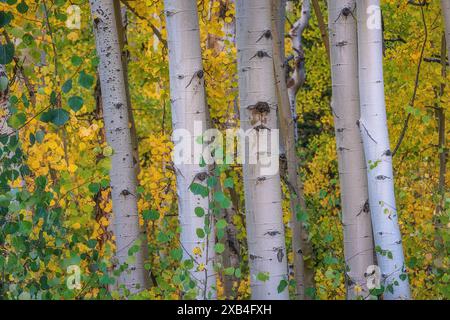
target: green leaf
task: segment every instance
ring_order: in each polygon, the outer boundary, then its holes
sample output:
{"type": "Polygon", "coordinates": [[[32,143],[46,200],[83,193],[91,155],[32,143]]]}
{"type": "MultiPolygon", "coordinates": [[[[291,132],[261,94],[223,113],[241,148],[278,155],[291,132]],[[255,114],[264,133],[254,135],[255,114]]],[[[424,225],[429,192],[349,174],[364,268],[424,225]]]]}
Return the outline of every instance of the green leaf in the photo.
{"type": "Polygon", "coordinates": [[[88,247],[92,249],[96,247],[97,241],[96,239],[91,239],[87,241],[87,243],[88,247]]]}
{"type": "Polygon", "coordinates": [[[170,251],[170,254],[173,259],[177,261],[181,261],[182,257],[182,249],[176,248],[178,249],[174,249],[170,251]]]}
{"type": "Polygon", "coordinates": [[[217,185],[218,179],[214,176],[210,176],[209,178],[208,176],[207,183],[208,187],[212,188],[217,185]]]}
{"type": "Polygon", "coordinates": [[[165,243],[169,241],[169,237],[164,233],[163,232],[159,232],[157,236],[157,241],[161,243],[165,243]]]}
{"type": "Polygon", "coordinates": [[[214,248],[216,253],[220,254],[224,252],[225,248],[224,244],[220,243],[216,243],[218,244],[215,244],[214,248]]]}
{"type": "Polygon", "coordinates": [[[160,217],[160,213],[158,211],[154,210],[144,210],[143,213],[143,218],[146,220],[150,220],[154,221],[159,219],[160,217]]]}
{"type": "Polygon", "coordinates": [[[199,228],[196,229],[196,234],[198,238],[202,238],[201,239],[205,237],[205,233],[203,229],[199,228]]]}
{"type": "Polygon", "coordinates": [[[26,117],[25,113],[24,113],[20,112],[22,113],[17,113],[13,115],[9,118],[7,122],[13,129],[17,129],[23,125],[26,121],[26,117]]]}
{"type": "Polygon", "coordinates": [[[399,278],[403,281],[405,281],[407,279],[407,275],[405,274],[400,274],[399,278]]]}
{"type": "Polygon", "coordinates": [[[24,14],[28,11],[29,7],[28,6],[25,2],[26,1],[22,1],[16,6],[18,7],[16,7],[19,13],[24,14]]]}
{"type": "Polygon", "coordinates": [[[45,135],[45,132],[41,130],[37,130],[35,135],[36,137],[36,139],[38,143],[42,143],[44,139],[45,135]]]}
{"type": "Polygon", "coordinates": [[[50,122],[58,126],[62,126],[69,120],[70,116],[68,112],[66,110],[58,108],[59,109],[53,109],[43,113],[39,119],[43,122],[50,123],[50,122]]]}
{"type": "Polygon", "coordinates": [[[217,221],[216,226],[218,229],[222,229],[226,228],[227,224],[227,221],[225,219],[221,219],[217,221]]]}
{"type": "Polygon", "coordinates": [[[83,63],[83,59],[78,56],[75,55],[71,57],[71,63],[75,66],[79,66],[83,63]]]}
{"type": "Polygon", "coordinates": [[[90,89],[92,86],[94,82],[94,77],[88,74],[84,71],[84,70],[80,72],[79,77],[79,81],[78,81],[81,86],[87,89],[90,89]]]}
{"type": "Polygon", "coordinates": [[[233,267],[228,267],[230,268],[225,268],[224,271],[225,275],[230,276],[234,275],[235,271],[235,268],[233,267]]]}
{"type": "Polygon", "coordinates": [[[50,101],[51,105],[56,106],[58,101],[56,92],[54,91],[52,91],[50,95],[50,101]]]}
{"type": "Polygon", "coordinates": [[[277,288],[278,293],[280,293],[284,291],[288,285],[288,282],[287,281],[283,279],[284,280],[281,280],[277,288]]]}
{"type": "Polygon", "coordinates": [[[67,80],[63,85],[62,88],[62,92],[64,93],[68,93],[72,88],[73,84],[72,79],[67,80]]]}
{"type": "Polygon", "coordinates": [[[197,217],[203,217],[205,214],[205,212],[203,208],[201,207],[196,207],[195,210],[194,210],[197,217]]]}
{"type": "Polygon", "coordinates": [[[264,282],[268,280],[269,280],[270,277],[268,272],[259,272],[257,275],[257,280],[264,282]]]}
{"type": "Polygon", "coordinates": [[[224,193],[219,191],[219,192],[214,193],[214,200],[218,202],[219,203],[221,208],[226,209],[230,207],[231,206],[231,202],[228,198],[224,193]]]}
{"type": "Polygon", "coordinates": [[[55,115],[52,121],[52,123],[58,126],[62,126],[69,120],[70,116],[68,112],[66,110],[62,109],[55,109],[55,115]]]}
{"type": "Polygon", "coordinates": [[[0,28],[2,28],[10,23],[13,18],[13,14],[12,16],[11,12],[0,11],[0,28]]]}
{"type": "Polygon", "coordinates": [[[233,178],[229,177],[225,179],[224,183],[224,187],[227,188],[233,188],[234,184],[233,178]]]}
{"type": "Polygon", "coordinates": [[[73,96],[68,99],[68,104],[71,109],[76,112],[80,110],[82,107],[84,102],[82,97],[78,96],[73,96]]]}
{"type": "Polygon", "coordinates": [[[200,184],[196,183],[192,183],[190,187],[191,192],[195,195],[199,195],[203,197],[204,198],[208,197],[209,193],[209,189],[206,187],[200,184]]]}
{"type": "Polygon", "coordinates": [[[12,43],[9,43],[5,44],[0,44],[0,64],[6,65],[7,64],[11,63],[13,59],[15,51],[14,45],[12,43]]]}
{"type": "Polygon", "coordinates": [[[238,278],[240,278],[242,275],[241,269],[240,268],[236,268],[235,272],[235,276],[238,278]]]}
{"type": "Polygon", "coordinates": [[[8,78],[5,76],[1,76],[0,79],[0,92],[5,92],[7,90],[9,83],[8,78]]]}
{"type": "Polygon", "coordinates": [[[315,288],[309,287],[307,288],[305,288],[305,295],[313,299],[313,297],[314,299],[316,295],[316,291],[315,288]]]}
{"type": "Polygon", "coordinates": [[[218,229],[216,235],[218,239],[219,240],[220,240],[224,237],[225,233],[225,230],[223,229],[218,229]]]}
{"type": "Polygon", "coordinates": [[[89,184],[88,188],[91,193],[96,194],[99,192],[100,188],[100,184],[98,183],[92,183],[90,184],[89,184]]]}

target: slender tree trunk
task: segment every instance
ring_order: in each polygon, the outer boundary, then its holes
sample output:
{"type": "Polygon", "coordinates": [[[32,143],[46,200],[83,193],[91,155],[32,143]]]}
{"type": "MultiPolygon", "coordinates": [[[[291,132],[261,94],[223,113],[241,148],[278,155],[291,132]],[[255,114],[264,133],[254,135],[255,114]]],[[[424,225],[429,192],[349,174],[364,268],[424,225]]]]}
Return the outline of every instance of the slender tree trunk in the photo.
{"type": "MultiPolygon", "coordinates": [[[[292,43],[292,48],[294,52],[294,69],[292,74],[287,78],[287,87],[290,110],[290,118],[286,120],[294,132],[294,143],[297,144],[298,140],[298,132],[297,99],[297,95],[305,82],[306,78],[305,56],[303,49],[303,33],[308,25],[311,14],[311,4],[310,0],[305,0],[302,4],[301,14],[300,19],[295,22],[293,27],[289,33],[292,43]]],[[[303,223],[298,222],[296,217],[292,222],[294,229],[301,230],[300,244],[303,264],[305,299],[309,299],[313,297],[315,287],[313,259],[313,250],[309,238],[308,231],[303,223]]],[[[300,209],[303,214],[307,212],[305,201],[305,197],[303,193],[303,183],[297,174],[298,195],[300,202],[300,209]]],[[[289,170],[297,170],[298,166],[295,166],[289,170]]]]}
{"type": "Polygon", "coordinates": [[[302,6],[300,19],[296,21],[289,34],[292,41],[292,45],[294,53],[294,70],[287,84],[291,111],[293,116],[294,126],[295,140],[298,141],[298,119],[296,105],[297,107],[296,100],[297,94],[304,83],[306,78],[305,59],[302,40],[302,36],[304,31],[309,24],[311,13],[311,4],[310,0],[304,0],[302,6]]]}
{"type": "Polygon", "coordinates": [[[116,246],[116,256],[119,266],[126,265],[125,271],[121,272],[119,279],[119,286],[122,285],[132,293],[145,289],[148,285],[148,272],[144,269],[146,238],[142,233],[139,222],[136,193],[137,183],[136,179],[132,145],[129,123],[126,88],[122,62],[119,35],[117,27],[113,0],[91,0],[90,5],[94,23],[94,31],[96,38],[97,52],[100,58],[99,71],[101,83],[102,101],[107,142],[113,150],[112,161],[112,168],[110,173],[114,220],[113,224],[116,246]],[[139,249],[133,259],[129,259],[128,250],[137,245],[139,249]]]}
{"type": "Polygon", "coordinates": [[[446,146],[446,122],[445,107],[444,103],[442,99],[445,93],[447,75],[446,54],[446,39],[444,34],[442,35],[441,50],[441,75],[442,77],[440,86],[438,98],[440,103],[437,103],[436,109],[436,114],[438,125],[439,170],[439,174],[438,191],[440,196],[439,203],[437,207],[437,211],[438,213],[442,212],[445,208],[446,179],[447,165],[447,158],[448,150],[446,146]]]}
{"type": "MultiPolygon", "coordinates": [[[[290,208],[291,212],[290,227],[292,230],[293,269],[296,288],[296,298],[301,300],[311,298],[311,295],[305,295],[305,275],[304,254],[309,250],[302,248],[303,240],[308,241],[304,237],[307,233],[297,216],[301,211],[305,212],[306,208],[301,180],[298,175],[299,161],[296,151],[296,145],[294,133],[294,123],[290,106],[286,83],[286,69],[284,49],[284,42],[285,0],[272,0],[273,10],[274,49],[273,51],[277,93],[279,104],[280,130],[285,153],[280,156],[282,163],[282,168],[284,158],[286,162],[286,170],[281,170],[282,174],[290,192],[290,208]]],[[[308,287],[314,288],[314,283],[309,282],[308,287]]]]}
{"type": "Polygon", "coordinates": [[[328,0],[331,53],[331,71],[333,92],[332,107],[334,117],[341,191],[342,215],[344,234],[344,251],[346,266],[346,278],[347,298],[369,297],[365,274],[369,266],[374,264],[374,253],[372,229],[370,216],[367,177],[367,173],[361,136],[357,123],[360,117],[358,70],[357,24],[355,19],[341,14],[346,10],[355,8],[356,0],[328,0]]]}
{"type": "MultiPolygon", "coordinates": [[[[231,208],[222,208],[220,214],[220,218],[225,220],[227,223],[224,236],[219,241],[224,245],[224,252],[216,258],[222,265],[224,270],[231,268],[237,269],[240,265],[240,245],[237,236],[238,232],[233,222],[233,218],[237,213],[237,208],[233,202],[231,208]]],[[[211,49],[217,54],[226,49],[224,39],[234,43],[235,29],[235,19],[228,23],[224,21],[223,31],[226,37],[222,38],[213,35],[209,35],[207,42],[207,48],[211,49]]],[[[221,275],[221,280],[223,284],[223,297],[228,300],[233,300],[237,298],[237,289],[236,285],[240,280],[234,275],[227,275],[223,271],[221,275]]],[[[227,11],[230,6],[234,4],[234,0],[211,0],[211,7],[216,2],[223,6],[219,12],[223,14],[227,11]]],[[[215,127],[210,117],[210,113],[207,111],[207,122],[208,128],[220,129],[215,127]]],[[[228,123],[234,119],[237,115],[230,111],[226,124],[226,129],[228,129],[228,123]]],[[[215,187],[215,192],[224,192],[219,182],[215,187]]],[[[219,13],[212,19],[225,19],[219,13]]],[[[234,88],[229,89],[234,91],[234,88]]]]}
{"type": "Polygon", "coordinates": [[[135,164],[136,174],[137,179],[140,171],[139,151],[137,131],[135,121],[132,109],[131,98],[129,87],[128,76],[128,72],[129,52],[125,47],[128,43],[126,32],[128,22],[127,11],[126,7],[122,7],[120,4],[120,1],[114,1],[117,27],[119,34],[120,49],[121,49],[125,84],[127,97],[128,113],[129,118],[133,152],[133,160],[135,164]]]}
{"type": "Polygon", "coordinates": [[[441,8],[444,19],[445,27],[445,34],[447,49],[448,60],[450,64],[450,0],[441,0],[441,8]]]}
{"type": "MultiPolygon", "coordinates": [[[[259,159],[255,164],[250,164],[247,156],[243,165],[245,197],[248,250],[250,265],[252,299],[288,299],[288,289],[278,290],[280,283],[288,281],[283,218],[281,203],[281,194],[279,170],[277,164],[276,173],[263,171],[263,159],[269,157],[278,159],[278,154],[249,145],[252,154],[255,148],[259,159]]],[[[271,0],[237,0],[236,11],[240,109],[241,127],[245,132],[255,133],[260,137],[267,133],[273,142],[272,135],[277,133],[277,99],[274,85],[275,81],[273,65],[273,45],[271,19],[271,0]]]]}
{"type": "MultiPolygon", "coordinates": [[[[205,130],[207,126],[206,104],[204,82],[197,8],[195,0],[165,0],[165,11],[167,23],[169,55],[173,130],[183,131],[188,135],[196,134],[194,129],[196,124],[205,130]]],[[[209,204],[208,198],[193,194],[190,188],[194,183],[206,186],[206,178],[208,174],[208,167],[200,165],[193,153],[190,153],[187,163],[175,163],[177,170],[177,187],[179,207],[179,216],[181,227],[181,241],[186,259],[193,256],[195,265],[191,275],[198,288],[198,299],[215,299],[216,274],[213,268],[214,254],[214,232],[202,238],[198,236],[197,229],[205,229],[205,222],[211,225],[212,217],[208,212],[209,204]],[[202,208],[207,215],[199,218],[194,212],[197,207],[202,208]],[[201,248],[201,255],[194,255],[195,247],[201,248]]],[[[192,146],[197,143],[203,132],[188,141],[188,145],[192,146]]],[[[177,144],[175,140],[175,154],[188,151],[179,148],[187,143],[177,144]]],[[[174,135],[174,139],[186,139],[186,137],[174,135]]],[[[214,230],[213,225],[209,229],[214,230]]]]}
{"type": "Polygon", "coordinates": [[[328,32],[326,24],[321,10],[320,5],[318,0],[312,0],[312,3],[313,7],[318,23],[321,34],[322,39],[325,49],[326,50],[328,59],[330,58],[330,46],[328,32]]]}
{"type": "Polygon", "coordinates": [[[398,218],[395,200],[392,161],[392,153],[390,149],[385,102],[383,72],[383,48],[380,0],[362,0],[357,2],[358,24],[358,45],[360,101],[361,117],[359,121],[359,126],[363,141],[365,156],[367,163],[368,184],[370,208],[378,263],[381,270],[381,282],[385,288],[384,298],[389,300],[394,299],[410,299],[409,281],[406,274],[400,229],[398,223],[398,218]]]}
{"type": "Polygon", "coordinates": [[[5,66],[0,64],[0,114],[1,112],[0,121],[0,136],[12,134],[13,130],[8,124],[7,122],[10,116],[9,105],[9,82],[5,66]]]}

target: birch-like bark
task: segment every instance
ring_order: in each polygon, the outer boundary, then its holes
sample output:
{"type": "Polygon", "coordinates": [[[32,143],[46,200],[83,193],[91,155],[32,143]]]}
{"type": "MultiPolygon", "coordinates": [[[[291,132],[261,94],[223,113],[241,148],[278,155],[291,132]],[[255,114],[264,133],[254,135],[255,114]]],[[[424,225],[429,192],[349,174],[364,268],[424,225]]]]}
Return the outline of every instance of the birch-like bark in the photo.
{"type": "Polygon", "coordinates": [[[290,208],[291,212],[290,225],[292,232],[293,269],[296,288],[296,298],[301,300],[312,298],[311,295],[305,294],[305,288],[314,289],[314,269],[305,266],[305,255],[311,258],[312,254],[311,246],[308,243],[308,233],[304,226],[299,220],[297,216],[300,212],[306,212],[306,207],[303,190],[303,185],[297,171],[299,167],[299,160],[296,151],[295,131],[293,117],[291,111],[286,81],[286,69],[284,49],[285,0],[272,0],[273,9],[274,47],[273,53],[274,57],[274,65],[277,93],[279,104],[279,118],[282,141],[285,153],[281,155],[281,159],[285,158],[286,164],[286,170],[282,170],[290,195],[290,208]],[[304,272],[308,269],[307,276],[304,272]]]}
{"type": "Polygon", "coordinates": [[[450,0],[441,0],[441,8],[444,19],[445,27],[445,33],[447,49],[448,60],[450,64],[450,0]]]}
{"type": "Polygon", "coordinates": [[[289,34],[292,41],[292,46],[294,54],[293,61],[294,59],[294,69],[287,85],[291,111],[293,117],[294,125],[295,140],[298,141],[298,120],[296,98],[299,91],[306,79],[305,59],[302,40],[302,36],[304,31],[309,24],[309,22],[311,15],[311,4],[310,0],[304,0],[302,4],[301,17],[294,24],[289,34]]]}
{"type": "Polygon", "coordinates": [[[128,64],[129,60],[128,51],[125,47],[128,43],[126,31],[127,26],[128,22],[127,9],[125,6],[121,6],[119,1],[115,1],[115,11],[116,17],[117,29],[119,33],[119,39],[120,47],[122,55],[122,60],[125,84],[126,92],[127,96],[128,114],[130,124],[130,128],[133,152],[133,160],[135,165],[136,177],[138,178],[140,170],[139,151],[137,130],[133,113],[132,108],[128,77],[128,64]]]}
{"type": "Polygon", "coordinates": [[[329,20],[329,31],[331,50],[331,70],[333,94],[331,103],[334,118],[341,192],[342,214],[342,220],[344,232],[344,250],[346,269],[346,277],[347,299],[353,299],[370,296],[365,274],[369,267],[374,264],[374,254],[373,239],[369,205],[367,178],[367,173],[361,136],[357,123],[360,117],[358,71],[358,58],[357,25],[356,20],[351,16],[346,16],[341,13],[355,9],[356,0],[328,0],[329,20]]]}
{"type": "Polygon", "coordinates": [[[97,53],[100,59],[99,68],[104,119],[107,143],[114,150],[111,158],[112,166],[110,174],[110,181],[113,206],[113,228],[115,237],[116,249],[117,267],[126,266],[125,271],[121,272],[118,280],[119,286],[123,286],[132,293],[138,292],[148,287],[148,273],[144,268],[146,240],[139,225],[136,191],[137,185],[131,137],[129,126],[128,110],[126,89],[121,54],[119,35],[117,27],[113,0],[91,0],[90,3],[96,41],[97,53]],[[139,249],[133,259],[129,258],[128,250],[135,245],[139,245],[139,249]]]}
{"type": "Polygon", "coordinates": [[[367,167],[369,201],[378,263],[381,270],[381,283],[385,288],[384,299],[410,299],[409,283],[406,273],[401,237],[395,200],[392,161],[392,153],[390,149],[385,102],[383,72],[383,45],[380,0],[362,0],[357,2],[358,30],[359,84],[361,117],[359,121],[359,127],[362,136],[367,167]]]}
{"type": "MultiPolygon", "coordinates": [[[[290,111],[286,111],[286,115],[290,114],[290,118],[286,118],[283,127],[290,128],[294,133],[294,141],[286,142],[286,145],[294,144],[285,148],[295,150],[298,139],[297,94],[302,87],[306,79],[306,73],[305,58],[303,48],[303,33],[309,24],[311,13],[311,4],[310,0],[306,0],[302,2],[301,16],[290,30],[289,34],[292,44],[294,53],[293,54],[294,68],[292,73],[287,80],[287,87],[290,111]]],[[[312,245],[309,240],[309,234],[303,223],[299,222],[297,217],[292,217],[291,222],[293,230],[300,230],[300,238],[293,239],[293,241],[300,241],[301,252],[297,251],[297,255],[302,256],[303,266],[300,262],[300,257],[296,269],[303,268],[303,276],[304,282],[303,289],[306,293],[302,295],[302,290],[298,291],[300,299],[302,296],[306,299],[314,298],[315,282],[314,276],[315,276],[312,245]]],[[[300,203],[300,207],[296,206],[296,212],[306,213],[307,211],[303,189],[303,183],[297,173],[298,168],[300,161],[296,159],[297,165],[288,165],[289,179],[293,182],[293,174],[296,173],[296,184],[291,182],[291,185],[297,185],[298,194],[297,195],[300,203]]],[[[290,160],[288,156],[287,161],[293,163],[294,155],[290,160]]],[[[284,39],[284,31],[280,38],[284,39]]],[[[281,56],[284,57],[284,52],[281,52],[281,56]]],[[[295,151],[291,152],[297,157],[295,151]]],[[[280,108],[285,108],[283,104],[280,108]]]]}
{"type": "Polygon", "coordinates": [[[0,115],[1,113],[0,120],[0,136],[6,135],[10,135],[14,130],[8,125],[8,120],[10,116],[9,103],[9,82],[5,66],[0,64],[0,115]]]}
{"type": "Polygon", "coordinates": [[[175,163],[177,170],[177,186],[179,213],[181,229],[181,242],[186,260],[194,257],[194,268],[191,273],[192,280],[196,281],[198,290],[197,299],[214,299],[216,295],[216,276],[213,266],[214,258],[214,232],[201,239],[197,234],[197,229],[205,229],[205,222],[211,225],[210,229],[215,230],[212,225],[213,217],[208,214],[204,217],[199,217],[194,213],[197,207],[202,208],[206,214],[209,210],[209,199],[193,193],[190,188],[194,183],[206,186],[206,178],[208,174],[208,166],[201,166],[194,153],[181,149],[187,145],[192,149],[204,132],[195,133],[195,126],[199,126],[205,130],[207,126],[206,102],[200,40],[197,6],[195,0],[164,0],[168,35],[170,75],[170,85],[172,109],[172,121],[174,133],[175,153],[188,152],[188,161],[181,163],[175,163]],[[197,247],[201,249],[201,255],[195,255],[193,250],[197,247]]]}
{"type": "Polygon", "coordinates": [[[321,33],[322,40],[327,54],[328,60],[330,57],[330,46],[328,32],[325,20],[323,16],[321,8],[318,0],[312,0],[312,4],[318,23],[319,28],[321,33]]]}
{"type": "MultiPolygon", "coordinates": [[[[250,265],[252,299],[289,299],[287,287],[283,291],[277,292],[280,281],[288,281],[283,218],[281,200],[280,176],[277,165],[276,173],[264,174],[262,159],[269,157],[278,159],[278,154],[272,154],[268,151],[252,146],[248,146],[259,155],[257,164],[250,164],[247,158],[243,166],[246,214],[248,253],[250,265]]],[[[241,128],[245,131],[253,132],[262,136],[267,133],[270,138],[278,132],[277,125],[277,99],[274,85],[275,81],[273,65],[273,33],[271,23],[271,0],[236,0],[237,39],[241,128]]]]}

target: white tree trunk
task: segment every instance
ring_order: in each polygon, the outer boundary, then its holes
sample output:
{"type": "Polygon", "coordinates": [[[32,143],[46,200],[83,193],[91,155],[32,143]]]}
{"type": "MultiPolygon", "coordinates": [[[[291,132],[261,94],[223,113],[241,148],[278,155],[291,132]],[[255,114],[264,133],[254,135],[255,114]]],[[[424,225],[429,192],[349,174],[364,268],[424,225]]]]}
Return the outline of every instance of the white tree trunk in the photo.
{"type": "Polygon", "coordinates": [[[358,71],[357,22],[351,15],[346,17],[342,12],[349,9],[353,10],[356,5],[356,0],[328,0],[329,20],[329,33],[331,50],[331,70],[333,94],[331,104],[334,116],[341,191],[342,215],[344,234],[344,250],[346,265],[346,277],[347,299],[370,296],[366,281],[365,274],[369,266],[374,264],[374,251],[372,230],[368,199],[367,171],[361,137],[357,123],[360,117],[358,71]]]}
{"type": "MultiPolygon", "coordinates": [[[[243,167],[245,197],[248,250],[250,266],[252,299],[289,299],[287,287],[280,293],[277,289],[281,281],[288,281],[283,218],[281,204],[280,172],[268,175],[263,175],[260,169],[262,168],[261,158],[269,155],[267,153],[259,149],[260,158],[256,164],[248,164],[248,157],[243,167]]],[[[270,136],[277,131],[277,99],[275,89],[275,83],[272,48],[273,44],[271,20],[271,0],[237,0],[236,7],[237,38],[241,129],[245,131],[250,130],[256,133],[266,133],[270,136]]],[[[278,155],[271,154],[278,159],[278,155]]]]}
{"type": "Polygon", "coordinates": [[[302,40],[302,36],[304,31],[309,24],[309,22],[311,15],[311,5],[310,0],[304,0],[302,4],[301,15],[300,19],[296,21],[290,32],[290,36],[292,40],[292,45],[294,57],[294,70],[288,82],[288,93],[290,102],[291,112],[293,117],[295,138],[298,142],[298,122],[296,98],[299,91],[306,79],[305,59],[302,40]]]}
{"type": "Polygon", "coordinates": [[[5,66],[0,64],[0,111],[1,115],[0,120],[0,136],[4,135],[8,135],[12,133],[13,129],[9,126],[7,122],[10,116],[9,105],[9,82],[5,66]]]}
{"type": "Polygon", "coordinates": [[[441,8],[444,19],[445,27],[445,34],[447,49],[448,61],[450,64],[450,0],[441,0],[441,8]]]}
{"type": "Polygon", "coordinates": [[[142,233],[139,222],[136,193],[137,184],[133,159],[133,153],[128,114],[127,98],[120,46],[119,35],[117,27],[113,0],[91,0],[90,4],[94,25],[94,31],[96,38],[97,53],[100,59],[99,68],[104,119],[107,143],[113,149],[112,162],[112,168],[110,173],[114,220],[113,224],[116,246],[117,267],[126,264],[127,268],[121,274],[118,282],[132,293],[138,292],[148,287],[148,273],[144,268],[144,264],[146,248],[146,237],[142,233]],[[134,255],[135,259],[129,259],[128,250],[135,245],[139,245],[139,251],[134,255]]]}
{"type": "MultiPolygon", "coordinates": [[[[358,44],[360,99],[361,117],[359,121],[359,125],[363,141],[367,166],[369,197],[370,208],[378,263],[381,270],[381,282],[386,289],[384,295],[384,299],[410,299],[409,281],[406,274],[401,236],[398,221],[397,210],[395,200],[392,161],[392,153],[390,149],[385,103],[383,72],[383,51],[380,0],[362,0],[357,2],[358,28],[358,44]]],[[[346,19],[352,19],[351,14],[346,19]]]]}
{"type": "MultiPolygon", "coordinates": [[[[186,130],[187,135],[193,135],[187,143],[192,147],[197,143],[199,136],[195,136],[194,129],[194,124],[201,125],[204,131],[207,127],[206,101],[205,97],[204,78],[200,42],[199,25],[196,0],[164,0],[168,34],[168,38],[173,130],[186,130]]],[[[193,194],[189,187],[194,183],[206,186],[206,179],[208,172],[207,166],[200,166],[200,162],[195,157],[194,153],[190,153],[188,163],[175,163],[177,170],[177,187],[179,211],[179,216],[181,227],[181,241],[185,258],[194,257],[194,268],[191,273],[192,279],[197,282],[198,292],[197,299],[214,299],[216,295],[216,274],[213,268],[214,255],[214,235],[211,214],[204,217],[198,217],[195,213],[195,209],[200,206],[207,214],[209,210],[209,198],[193,194]],[[202,238],[198,237],[196,229],[204,229],[207,218],[212,230],[209,236],[202,238]],[[201,255],[194,255],[193,250],[197,247],[201,249],[201,255]]],[[[177,154],[181,144],[175,145],[175,153],[177,154]]],[[[187,139],[187,136],[178,138],[187,139]]]]}
{"type": "Polygon", "coordinates": [[[286,170],[282,170],[282,175],[288,187],[290,195],[290,208],[291,212],[290,225],[292,232],[293,269],[296,289],[295,292],[295,297],[300,300],[313,298],[304,292],[306,287],[306,293],[315,287],[314,280],[314,271],[311,267],[311,264],[306,264],[304,259],[306,255],[311,263],[312,253],[311,247],[308,241],[308,233],[303,223],[298,220],[297,215],[300,211],[306,212],[306,207],[303,190],[302,182],[297,171],[299,167],[299,160],[296,151],[296,144],[294,131],[295,123],[293,119],[288,93],[286,79],[286,68],[284,48],[285,4],[285,0],[272,0],[273,9],[272,16],[273,20],[274,40],[274,65],[277,93],[279,104],[280,135],[284,149],[284,153],[286,161],[286,170]]]}

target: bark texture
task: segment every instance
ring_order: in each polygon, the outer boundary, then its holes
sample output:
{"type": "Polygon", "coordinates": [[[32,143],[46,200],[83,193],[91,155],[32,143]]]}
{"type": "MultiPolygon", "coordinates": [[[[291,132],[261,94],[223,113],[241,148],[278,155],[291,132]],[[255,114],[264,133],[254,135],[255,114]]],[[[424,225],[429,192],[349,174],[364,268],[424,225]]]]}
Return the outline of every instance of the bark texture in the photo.
{"type": "Polygon", "coordinates": [[[111,192],[113,204],[113,224],[116,246],[117,267],[125,266],[125,270],[120,274],[118,282],[119,286],[123,286],[132,293],[138,292],[148,287],[148,273],[144,268],[144,262],[146,258],[146,238],[140,229],[136,193],[137,183],[135,173],[135,164],[133,160],[133,151],[129,123],[126,82],[124,76],[120,43],[113,0],[91,0],[90,3],[96,41],[97,53],[100,59],[99,68],[101,87],[103,111],[107,143],[114,150],[111,158],[112,166],[110,177],[111,192]],[[129,258],[128,250],[136,244],[139,248],[133,259],[129,258]]]}
{"type": "MultiPolygon", "coordinates": [[[[250,265],[252,299],[288,299],[288,291],[286,287],[282,292],[278,292],[278,287],[281,281],[287,281],[287,264],[281,203],[280,175],[278,170],[273,174],[262,175],[262,158],[278,156],[257,147],[248,146],[258,154],[258,160],[256,164],[250,164],[247,160],[243,166],[246,215],[248,253],[250,265]]],[[[240,111],[241,128],[245,131],[267,134],[271,138],[277,131],[277,99],[275,89],[275,79],[273,65],[273,32],[271,22],[271,0],[236,0],[237,42],[238,56],[240,111]]]]}
{"type": "Polygon", "coordinates": [[[445,33],[447,49],[448,60],[450,64],[450,0],[441,0],[441,8],[444,19],[445,27],[445,33]]]}
{"type": "Polygon", "coordinates": [[[338,159],[342,209],[342,220],[344,232],[344,252],[346,264],[346,277],[347,299],[353,299],[370,296],[367,286],[365,274],[369,266],[374,264],[374,251],[367,181],[367,170],[361,136],[357,123],[360,117],[358,71],[357,23],[353,16],[346,16],[342,13],[354,9],[356,5],[356,0],[328,0],[329,18],[329,30],[331,50],[331,70],[333,95],[331,104],[334,116],[335,129],[338,159]]]}
{"type": "Polygon", "coordinates": [[[384,299],[410,299],[409,283],[407,278],[395,199],[392,162],[392,153],[390,148],[388,132],[384,90],[383,69],[383,45],[380,0],[362,0],[357,2],[358,30],[359,83],[360,93],[360,103],[361,117],[359,121],[359,127],[362,136],[367,167],[369,200],[377,259],[381,272],[381,283],[385,288],[384,299]]]}
{"type": "Polygon", "coordinates": [[[293,269],[296,288],[296,298],[301,300],[312,298],[312,294],[305,294],[305,288],[314,289],[314,271],[311,265],[305,266],[305,255],[311,263],[312,253],[312,249],[308,242],[308,232],[304,226],[296,216],[302,212],[306,212],[306,207],[303,190],[303,185],[297,171],[299,167],[299,160],[296,151],[295,131],[293,117],[291,110],[287,88],[286,79],[287,70],[286,69],[284,48],[285,0],[272,0],[273,10],[272,16],[273,20],[274,36],[274,66],[276,81],[277,95],[279,103],[279,116],[280,128],[284,153],[280,154],[281,166],[282,168],[286,167],[286,170],[280,170],[290,193],[290,208],[291,212],[290,225],[292,232],[292,250],[294,258],[293,265],[293,269]],[[282,165],[285,161],[286,166],[282,165]],[[309,271],[305,274],[306,269],[309,271]]]}
{"type": "Polygon", "coordinates": [[[0,136],[12,134],[13,130],[8,124],[7,122],[10,116],[9,103],[9,82],[5,66],[0,64],[0,136]]]}
{"type": "MultiPolygon", "coordinates": [[[[167,25],[170,73],[170,85],[172,109],[172,121],[173,127],[178,133],[174,134],[175,154],[190,151],[181,149],[186,143],[176,143],[190,135],[191,139],[186,144],[194,148],[203,132],[195,133],[195,125],[200,126],[204,131],[207,127],[207,114],[204,83],[204,73],[202,63],[197,5],[195,0],[164,0],[167,25]],[[186,136],[180,134],[184,130],[186,136]]],[[[194,258],[194,268],[191,273],[191,277],[196,281],[198,289],[197,299],[214,299],[216,295],[216,274],[213,268],[214,256],[214,232],[201,239],[197,234],[197,229],[204,229],[205,223],[210,225],[213,231],[213,217],[208,214],[209,204],[209,199],[193,193],[189,188],[194,184],[199,184],[206,187],[206,179],[208,175],[208,166],[201,166],[193,151],[189,153],[186,163],[175,163],[177,170],[177,186],[179,213],[181,232],[180,237],[185,259],[194,258]],[[194,212],[197,207],[202,208],[207,215],[199,218],[194,212]],[[194,254],[194,248],[201,248],[201,254],[194,254]]]]}
{"type": "MultiPolygon", "coordinates": [[[[306,78],[306,74],[305,57],[303,47],[303,33],[309,24],[311,13],[311,0],[306,0],[302,2],[301,15],[289,32],[289,36],[291,40],[294,53],[293,58],[294,64],[292,72],[287,78],[287,86],[290,111],[290,118],[284,121],[289,121],[286,125],[290,126],[294,133],[294,144],[296,145],[298,141],[298,126],[297,103],[297,94],[304,85],[306,78]]],[[[313,298],[315,293],[315,281],[314,260],[314,254],[312,246],[309,240],[309,235],[304,223],[298,221],[296,217],[292,217],[290,226],[300,234],[300,238],[293,239],[293,241],[299,241],[301,250],[298,254],[302,255],[304,280],[305,299],[313,298]]],[[[296,213],[306,213],[307,211],[303,190],[303,183],[297,174],[296,178],[298,189],[298,196],[300,203],[300,208],[296,207],[296,213]]],[[[292,177],[294,170],[296,173],[299,165],[292,165],[289,169],[289,179],[295,179],[292,177]]],[[[288,157],[288,162],[292,162],[293,158],[290,160],[288,157]]],[[[295,148],[295,146],[291,146],[287,148],[295,148]]]]}
{"type": "Polygon", "coordinates": [[[304,0],[302,4],[301,13],[301,17],[294,24],[289,33],[292,42],[292,46],[294,53],[294,69],[287,85],[292,116],[293,115],[295,140],[298,141],[298,121],[296,98],[299,91],[306,79],[305,59],[302,40],[302,36],[304,31],[309,24],[309,22],[311,15],[311,4],[310,0],[304,0]]]}

